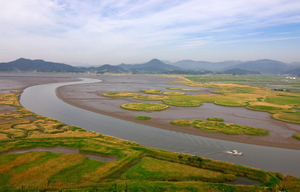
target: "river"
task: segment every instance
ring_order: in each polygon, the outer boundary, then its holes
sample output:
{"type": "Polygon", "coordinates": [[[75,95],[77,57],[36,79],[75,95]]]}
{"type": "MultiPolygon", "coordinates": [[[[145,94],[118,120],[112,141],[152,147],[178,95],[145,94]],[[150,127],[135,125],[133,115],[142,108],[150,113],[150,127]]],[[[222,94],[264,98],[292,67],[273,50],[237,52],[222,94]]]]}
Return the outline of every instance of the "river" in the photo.
{"type": "Polygon", "coordinates": [[[67,124],[81,127],[91,131],[113,136],[123,139],[133,141],[143,145],[181,153],[186,153],[219,160],[231,162],[236,164],[249,166],[275,172],[280,172],[284,174],[290,174],[300,178],[300,168],[299,164],[300,150],[296,150],[253,145],[213,139],[161,129],[149,126],[114,118],[78,108],[68,104],[57,98],[55,90],[61,86],[82,83],[95,83],[100,81],[95,79],[83,79],[83,81],[75,82],[58,83],[33,86],[25,89],[20,98],[21,105],[27,109],[37,114],[53,118],[67,124]],[[244,152],[244,156],[234,156],[225,152],[234,149],[244,152]]]}

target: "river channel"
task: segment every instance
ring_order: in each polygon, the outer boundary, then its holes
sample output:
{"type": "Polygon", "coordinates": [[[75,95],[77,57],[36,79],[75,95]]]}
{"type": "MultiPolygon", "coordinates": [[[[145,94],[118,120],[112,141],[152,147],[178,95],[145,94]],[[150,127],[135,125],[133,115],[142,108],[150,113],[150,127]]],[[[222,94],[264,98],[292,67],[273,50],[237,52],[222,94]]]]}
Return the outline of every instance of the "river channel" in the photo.
{"type": "Polygon", "coordinates": [[[296,150],[253,145],[220,140],[171,131],[157,128],[150,126],[127,121],[81,109],[68,104],[59,99],[56,95],[56,89],[61,86],[82,83],[95,83],[100,81],[95,79],[84,79],[80,82],[74,82],[47,84],[30,87],[23,91],[20,101],[23,107],[37,114],[53,118],[67,124],[81,127],[91,131],[113,136],[123,139],[133,141],[143,145],[181,153],[186,153],[234,163],[276,172],[280,172],[284,174],[290,174],[300,178],[300,168],[299,164],[300,150],[296,150]],[[244,156],[235,156],[225,152],[234,149],[244,152],[244,156]]]}

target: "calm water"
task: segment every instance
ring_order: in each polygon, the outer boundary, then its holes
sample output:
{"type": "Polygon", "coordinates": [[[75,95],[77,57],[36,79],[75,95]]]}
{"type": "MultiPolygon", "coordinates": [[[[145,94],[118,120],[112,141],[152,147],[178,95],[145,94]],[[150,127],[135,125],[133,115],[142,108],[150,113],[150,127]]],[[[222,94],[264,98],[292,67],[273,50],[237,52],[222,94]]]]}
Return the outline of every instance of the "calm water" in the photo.
{"type": "Polygon", "coordinates": [[[91,79],[83,79],[83,82],[75,82],[48,84],[35,86],[25,89],[21,97],[21,104],[29,110],[41,115],[57,119],[67,124],[82,127],[88,130],[93,131],[127,140],[133,141],[143,145],[181,153],[186,153],[234,163],[276,172],[280,172],[284,174],[291,174],[300,178],[300,168],[299,164],[300,150],[296,150],[276,148],[252,145],[208,138],[155,128],[150,126],[135,123],[118,119],[88,111],[72,106],[64,102],[57,98],[55,92],[56,88],[65,85],[84,83],[99,83],[99,80],[91,79]],[[234,149],[244,152],[244,156],[234,156],[225,152],[234,149]]]}

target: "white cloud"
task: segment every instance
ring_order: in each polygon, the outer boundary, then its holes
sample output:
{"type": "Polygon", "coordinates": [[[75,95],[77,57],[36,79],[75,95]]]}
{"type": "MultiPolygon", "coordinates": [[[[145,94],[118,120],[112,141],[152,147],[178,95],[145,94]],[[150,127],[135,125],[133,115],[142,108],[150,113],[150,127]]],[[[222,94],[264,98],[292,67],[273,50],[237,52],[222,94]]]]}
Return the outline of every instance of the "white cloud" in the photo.
{"type": "MultiPolygon", "coordinates": [[[[283,35],[289,35],[289,28],[282,31],[267,31],[265,28],[290,24],[300,25],[300,1],[294,0],[230,0],[226,1],[222,0],[201,1],[197,0],[182,1],[178,0],[104,0],[100,1],[92,0],[10,0],[0,2],[0,42],[6,42],[7,51],[13,53],[16,49],[13,45],[29,46],[33,50],[56,49],[70,57],[72,51],[86,55],[98,55],[103,52],[108,59],[111,54],[115,59],[115,53],[119,53],[125,49],[142,53],[147,49],[172,50],[180,48],[184,55],[184,50],[197,49],[203,46],[238,42],[244,42],[255,36],[273,34],[272,39],[278,39],[275,35],[279,35],[282,40],[290,38],[283,35]]],[[[16,50],[22,51],[22,47],[16,50]]],[[[38,51],[42,55],[43,51],[38,51]]],[[[44,52],[45,57],[48,52],[44,52]]]]}

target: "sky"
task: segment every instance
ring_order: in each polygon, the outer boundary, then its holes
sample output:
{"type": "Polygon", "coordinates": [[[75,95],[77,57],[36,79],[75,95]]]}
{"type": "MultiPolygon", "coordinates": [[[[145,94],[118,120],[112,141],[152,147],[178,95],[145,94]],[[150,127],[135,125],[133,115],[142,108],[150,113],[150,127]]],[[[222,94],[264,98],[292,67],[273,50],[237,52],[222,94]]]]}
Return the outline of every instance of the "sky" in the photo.
{"type": "Polygon", "coordinates": [[[228,60],[239,60],[243,61],[263,59],[272,59],[288,63],[300,62],[300,0],[295,0],[0,0],[0,62],[9,62],[19,58],[38,59],[75,65],[90,65],[143,63],[155,58],[172,62],[188,59],[198,61],[207,61],[216,62],[228,60]]]}

